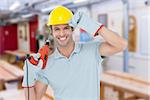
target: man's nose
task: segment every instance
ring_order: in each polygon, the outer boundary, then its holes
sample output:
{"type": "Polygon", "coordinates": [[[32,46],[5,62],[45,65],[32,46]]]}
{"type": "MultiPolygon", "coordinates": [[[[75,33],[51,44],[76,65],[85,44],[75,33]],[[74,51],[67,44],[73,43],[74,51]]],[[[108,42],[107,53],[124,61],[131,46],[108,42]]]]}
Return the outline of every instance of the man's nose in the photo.
{"type": "Polygon", "coordinates": [[[64,30],[61,30],[60,32],[60,36],[64,36],[65,34],[64,30]]]}

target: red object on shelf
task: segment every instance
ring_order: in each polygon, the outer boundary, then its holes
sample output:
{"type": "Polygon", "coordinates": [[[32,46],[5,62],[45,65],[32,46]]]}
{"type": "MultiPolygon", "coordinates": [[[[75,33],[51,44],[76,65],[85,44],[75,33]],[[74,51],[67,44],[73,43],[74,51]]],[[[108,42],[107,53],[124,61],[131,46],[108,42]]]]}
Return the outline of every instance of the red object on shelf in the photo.
{"type": "Polygon", "coordinates": [[[30,35],[30,51],[32,52],[36,52],[37,50],[37,46],[36,35],[38,28],[38,18],[39,17],[36,16],[32,17],[29,23],[29,27],[30,31],[29,29],[30,35]]]}
{"type": "Polygon", "coordinates": [[[17,24],[11,24],[13,25],[1,26],[0,27],[0,54],[4,53],[5,50],[17,50],[18,49],[18,45],[17,41],[18,43],[17,36],[17,24]]]}

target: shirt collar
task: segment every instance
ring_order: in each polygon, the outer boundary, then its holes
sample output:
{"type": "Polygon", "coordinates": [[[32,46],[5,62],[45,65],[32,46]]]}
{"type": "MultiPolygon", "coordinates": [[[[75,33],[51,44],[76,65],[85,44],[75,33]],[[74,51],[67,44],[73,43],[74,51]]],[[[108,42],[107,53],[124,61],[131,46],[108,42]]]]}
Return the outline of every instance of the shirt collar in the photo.
{"type": "MultiPolygon", "coordinates": [[[[74,54],[76,54],[80,52],[81,48],[81,44],[79,44],[75,43],[75,47],[71,55],[70,56],[72,56],[74,54]]],[[[54,52],[54,58],[56,59],[63,58],[65,57],[61,54],[60,53],[58,50],[57,46],[54,52]]]]}

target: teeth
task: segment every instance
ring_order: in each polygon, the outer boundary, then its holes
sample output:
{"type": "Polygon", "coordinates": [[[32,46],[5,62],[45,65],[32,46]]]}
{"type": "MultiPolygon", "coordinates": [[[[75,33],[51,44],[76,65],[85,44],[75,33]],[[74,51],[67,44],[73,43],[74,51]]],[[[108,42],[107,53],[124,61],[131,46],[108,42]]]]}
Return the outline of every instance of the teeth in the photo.
{"type": "Polygon", "coordinates": [[[67,38],[66,37],[63,37],[59,38],[61,41],[63,41],[67,38]]]}

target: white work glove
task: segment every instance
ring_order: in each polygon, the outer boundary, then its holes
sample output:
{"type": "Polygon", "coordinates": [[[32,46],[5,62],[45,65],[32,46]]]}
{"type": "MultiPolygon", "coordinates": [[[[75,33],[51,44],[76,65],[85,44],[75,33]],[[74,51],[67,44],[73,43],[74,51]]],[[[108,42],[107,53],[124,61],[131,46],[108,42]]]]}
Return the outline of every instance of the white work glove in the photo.
{"type": "MultiPolygon", "coordinates": [[[[36,65],[31,64],[29,60],[27,58],[24,63],[24,68],[23,66],[24,72],[24,76],[22,84],[22,87],[27,88],[33,87],[35,84],[37,78],[37,74],[41,69],[42,71],[42,67],[43,63],[42,60],[39,60],[39,61],[38,65],[34,66],[36,65]]],[[[32,55],[35,59],[36,61],[39,57],[39,55],[37,54],[32,54],[31,57],[32,55]]]]}
{"type": "Polygon", "coordinates": [[[84,30],[88,33],[92,34],[94,36],[103,25],[102,24],[97,22],[84,13],[82,12],[77,12],[69,22],[69,25],[73,27],[78,27],[84,30]]]}

